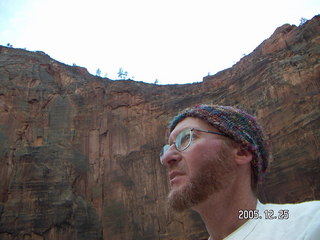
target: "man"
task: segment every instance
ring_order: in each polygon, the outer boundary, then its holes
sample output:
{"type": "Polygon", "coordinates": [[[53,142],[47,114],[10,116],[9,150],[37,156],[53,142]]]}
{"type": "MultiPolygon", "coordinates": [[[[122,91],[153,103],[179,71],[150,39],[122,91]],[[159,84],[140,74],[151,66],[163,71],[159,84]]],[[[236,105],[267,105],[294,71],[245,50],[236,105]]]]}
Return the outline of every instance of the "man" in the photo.
{"type": "Polygon", "coordinates": [[[261,204],[256,195],[257,184],[262,178],[267,168],[270,155],[269,151],[268,142],[261,128],[254,117],[243,111],[232,107],[213,105],[197,105],[192,108],[188,109],[173,119],[170,125],[170,133],[168,145],[164,146],[160,156],[161,163],[167,166],[171,190],[168,196],[169,205],[176,211],[182,211],[190,208],[198,212],[204,221],[211,240],[229,239],[236,240],[284,239],[288,240],[313,239],[320,240],[320,202],[316,201],[297,204],[261,204]]]}

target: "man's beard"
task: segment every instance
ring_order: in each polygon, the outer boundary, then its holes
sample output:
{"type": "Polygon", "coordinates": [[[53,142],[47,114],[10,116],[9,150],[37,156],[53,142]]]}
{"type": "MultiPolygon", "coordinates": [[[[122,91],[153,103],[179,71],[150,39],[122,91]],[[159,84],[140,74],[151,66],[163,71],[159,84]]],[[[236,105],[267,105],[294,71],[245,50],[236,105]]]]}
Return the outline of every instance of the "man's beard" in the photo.
{"type": "Polygon", "coordinates": [[[202,202],[208,199],[209,196],[215,193],[217,193],[226,188],[231,182],[234,171],[234,167],[232,164],[230,157],[227,153],[227,149],[226,146],[223,146],[214,159],[200,159],[206,161],[194,177],[184,186],[175,190],[173,188],[170,192],[168,196],[168,202],[170,207],[177,212],[181,212],[192,207],[197,205],[202,202]]]}

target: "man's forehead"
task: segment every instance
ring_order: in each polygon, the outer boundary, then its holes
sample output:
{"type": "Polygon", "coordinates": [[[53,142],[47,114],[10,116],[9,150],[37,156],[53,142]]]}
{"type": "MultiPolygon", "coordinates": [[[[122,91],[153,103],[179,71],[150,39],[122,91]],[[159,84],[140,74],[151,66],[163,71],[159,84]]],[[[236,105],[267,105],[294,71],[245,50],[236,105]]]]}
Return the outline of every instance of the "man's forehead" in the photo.
{"type": "Polygon", "coordinates": [[[196,128],[204,130],[217,130],[212,126],[208,124],[208,123],[203,120],[199,118],[189,117],[187,117],[177,124],[173,131],[170,133],[169,137],[169,141],[171,141],[183,130],[187,128],[196,128]]]}

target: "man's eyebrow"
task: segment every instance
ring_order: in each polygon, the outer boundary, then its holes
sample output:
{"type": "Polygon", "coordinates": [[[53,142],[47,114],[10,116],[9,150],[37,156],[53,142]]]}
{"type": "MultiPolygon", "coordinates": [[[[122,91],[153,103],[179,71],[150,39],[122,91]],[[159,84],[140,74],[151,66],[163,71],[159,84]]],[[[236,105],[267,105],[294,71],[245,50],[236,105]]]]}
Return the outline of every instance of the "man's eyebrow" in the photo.
{"type": "Polygon", "coordinates": [[[171,145],[173,141],[172,142],[173,136],[172,134],[171,136],[172,131],[169,136],[168,140],[168,144],[171,145]]]}
{"type": "Polygon", "coordinates": [[[174,142],[173,139],[175,139],[177,135],[177,134],[172,135],[173,131],[172,131],[169,136],[168,140],[168,144],[170,145],[174,142]]]}
{"type": "MultiPolygon", "coordinates": [[[[192,127],[185,127],[181,129],[180,128],[179,132],[176,132],[178,133],[174,135],[174,138],[175,136],[174,140],[179,134],[186,129],[192,129],[192,127]]],[[[173,141],[172,141],[171,142],[170,144],[170,140],[171,140],[173,139],[173,134],[172,136],[171,134],[174,132],[172,131],[169,136],[168,141],[168,142],[170,146],[173,141]]]]}

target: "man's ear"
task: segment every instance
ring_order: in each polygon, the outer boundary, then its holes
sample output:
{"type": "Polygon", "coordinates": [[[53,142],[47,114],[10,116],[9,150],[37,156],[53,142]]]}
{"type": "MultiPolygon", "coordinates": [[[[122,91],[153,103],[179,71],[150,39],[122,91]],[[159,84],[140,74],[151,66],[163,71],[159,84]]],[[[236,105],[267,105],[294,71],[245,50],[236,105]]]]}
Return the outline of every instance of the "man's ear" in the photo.
{"type": "Polygon", "coordinates": [[[241,165],[249,163],[253,158],[253,155],[251,151],[250,151],[245,147],[238,145],[235,152],[235,160],[238,165],[241,165]]]}

